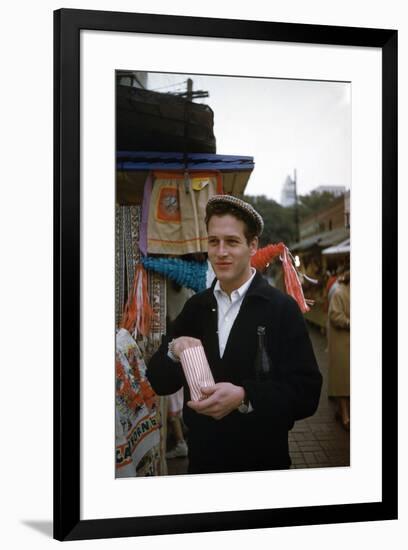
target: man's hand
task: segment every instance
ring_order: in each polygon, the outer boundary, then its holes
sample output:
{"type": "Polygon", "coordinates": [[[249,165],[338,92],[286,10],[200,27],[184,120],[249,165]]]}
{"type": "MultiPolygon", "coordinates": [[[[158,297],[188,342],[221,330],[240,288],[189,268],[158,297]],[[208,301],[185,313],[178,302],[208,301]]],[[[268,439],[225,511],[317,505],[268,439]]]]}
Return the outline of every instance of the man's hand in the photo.
{"type": "Polygon", "coordinates": [[[181,353],[186,349],[194,347],[201,345],[201,340],[191,337],[183,336],[173,340],[171,348],[172,353],[178,358],[180,358],[181,353]]]}
{"type": "Polygon", "coordinates": [[[188,401],[187,405],[192,409],[198,413],[210,416],[215,419],[218,420],[224,417],[234,410],[238,408],[245,396],[245,391],[243,387],[234,385],[227,382],[223,382],[207,387],[202,387],[201,390],[206,397],[200,401],[188,401]]]}

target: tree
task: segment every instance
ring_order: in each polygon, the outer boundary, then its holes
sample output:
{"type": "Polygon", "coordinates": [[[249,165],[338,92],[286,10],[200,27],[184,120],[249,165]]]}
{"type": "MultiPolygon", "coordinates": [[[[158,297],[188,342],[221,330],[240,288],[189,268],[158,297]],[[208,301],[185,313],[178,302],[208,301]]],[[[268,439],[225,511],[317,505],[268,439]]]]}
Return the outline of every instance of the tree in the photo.
{"type": "Polygon", "coordinates": [[[260,240],[260,246],[265,246],[274,243],[283,242],[288,245],[295,239],[295,225],[293,208],[285,208],[272,199],[268,199],[265,195],[255,196],[245,195],[244,200],[251,204],[260,214],[263,218],[264,222],[264,230],[260,240]]]}
{"type": "Polygon", "coordinates": [[[339,197],[332,193],[325,191],[326,192],[313,191],[306,195],[302,195],[298,197],[298,204],[300,222],[306,218],[312,214],[324,209],[336,200],[339,197]]]}
{"type": "MultiPolygon", "coordinates": [[[[251,204],[261,215],[264,221],[264,230],[260,240],[260,246],[264,246],[274,243],[283,242],[288,245],[296,240],[295,213],[295,206],[284,207],[272,199],[268,198],[264,195],[257,196],[245,195],[244,200],[251,204]]],[[[323,192],[313,191],[306,195],[302,195],[298,197],[298,210],[300,222],[312,214],[325,208],[339,198],[330,192],[323,192]]]]}

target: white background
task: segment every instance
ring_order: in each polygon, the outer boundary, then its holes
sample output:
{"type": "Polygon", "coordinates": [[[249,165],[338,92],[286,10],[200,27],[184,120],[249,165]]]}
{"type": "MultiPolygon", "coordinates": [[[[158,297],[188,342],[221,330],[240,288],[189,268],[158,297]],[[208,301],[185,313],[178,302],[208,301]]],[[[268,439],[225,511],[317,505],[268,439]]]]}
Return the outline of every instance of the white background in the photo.
{"type": "MultiPolygon", "coordinates": [[[[2,508],[0,541],[3,548],[43,548],[59,544],[51,539],[52,493],[52,127],[52,9],[67,7],[268,20],[307,23],[399,28],[400,152],[407,149],[406,105],[403,99],[407,97],[407,49],[408,23],[403,14],[403,2],[366,2],[362,0],[341,3],[289,1],[284,4],[221,0],[197,4],[181,0],[172,1],[134,1],[90,1],[85,4],[67,2],[62,5],[48,0],[35,5],[25,2],[3,9],[2,48],[1,127],[3,136],[1,189],[5,194],[1,201],[2,245],[3,256],[1,293],[2,321],[2,360],[3,378],[1,399],[2,447],[0,471],[2,508]]],[[[362,543],[379,549],[391,544],[395,549],[406,546],[408,509],[404,489],[407,485],[406,471],[400,468],[400,521],[199,534],[70,543],[79,546],[112,548],[136,546],[140,548],[182,548],[230,545],[236,548],[304,547],[338,549],[362,543]]],[[[407,409],[401,391],[400,446],[400,464],[407,463],[407,444],[403,438],[407,409]]],[[[406,217],[403,206],[407,201],[406,187],[400,184],[400,235],[406,234],[406,217]]],[[[400,182],[407,182],[407,170],[401,153],[400,182]]],[[[407,304],[406,293],[401,293],[400,303],[401,319],[407,304]]],[[[400,389],[407,386],[406,369],[401,368],[400,389]]],[[[401,275],[408,268],[401,248],[401,275]]],[[[406,323],[400,330],[402,340],[406,323]]]]}

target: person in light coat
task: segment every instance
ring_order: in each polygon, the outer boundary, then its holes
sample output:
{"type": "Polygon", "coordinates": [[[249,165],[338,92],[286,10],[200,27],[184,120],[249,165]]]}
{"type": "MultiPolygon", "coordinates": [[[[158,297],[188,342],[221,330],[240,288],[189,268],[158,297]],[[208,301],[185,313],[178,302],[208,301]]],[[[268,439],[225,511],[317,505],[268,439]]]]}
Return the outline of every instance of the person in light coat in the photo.
{"type": "Polygon", "coordinates": [[[346,271],[339,279],[339,284],[330,301],[328,316],[329,367],[328,390],[328,395],[335,398],[337,402],[337,408],[336,417],[341,423],[345,430],[349,430],[350,426],[350,272],[346,271]]]}

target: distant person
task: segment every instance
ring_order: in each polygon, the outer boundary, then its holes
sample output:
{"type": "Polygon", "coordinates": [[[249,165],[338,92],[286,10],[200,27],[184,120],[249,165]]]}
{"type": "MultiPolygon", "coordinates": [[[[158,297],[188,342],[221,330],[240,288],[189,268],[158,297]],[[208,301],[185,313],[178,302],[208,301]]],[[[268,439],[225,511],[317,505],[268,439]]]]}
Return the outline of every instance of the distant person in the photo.
{"type": "Polygon", "coordinates": [[[313,415],[318,405],[322,381],[302,313],[294,299],[269,285],[262,275],[251,267],[251,258],[256,252],[264,221],[251,205],[233,196],[216,195],[209,200],[206,209],[206,221],[208,233],[208,256],[216,276],[211,288],[197,294],[188,300],[180,314],[170,328],[159,349],[148,364],[147,375],[155,391],[160,395],[172,393],[183,387],[185,396],[183,414],[184,421],[189,430],[188,447],[189,473],[205,473],[281,469],[289,468],[291,464],[288,448],[288,433],[295,421],[313,415]],[[213,386],[201,388],[203,399],[193,402],[179,359],[182,351],[202,344],[215,381],[213,386]],[[258,331],[265,328],[265,346],[270,368],[269,372],[257,373],[258,331]]]}
{"type": "Polygon", "coordinates": [[[338,277],[338,273],[329,271],[327,271],[327,281],[325,289],[325,298],[324,309],[327,314],[328,310],[330,298],[333,293],[333,291],[336,287],[337,277],[338,277]],[[332,289],[334,285],[334,289],[332,290],[332,289]]]}
{"type": "Polygon", "coordinates": [[[344,429],[348,431],[350,428],[350,271],[347,271],[338,277],[338,285],[333,294],[330,300],[328,316],[329,369],[328,386],[328,395],[335,398],[337,403],[337,408],[336,417],[341,423],[344,429]]]}

